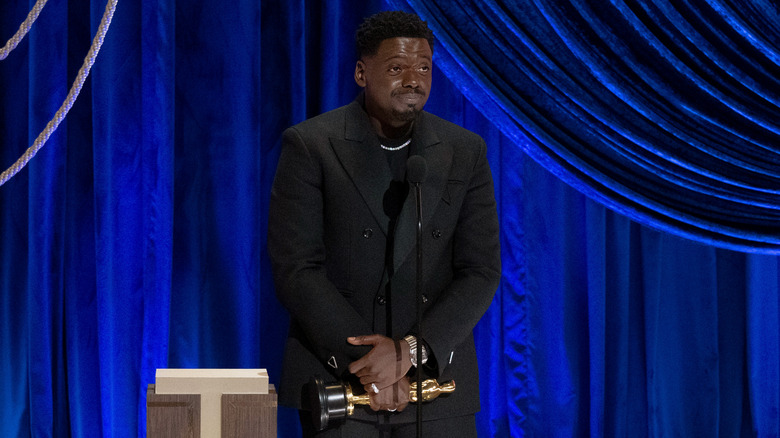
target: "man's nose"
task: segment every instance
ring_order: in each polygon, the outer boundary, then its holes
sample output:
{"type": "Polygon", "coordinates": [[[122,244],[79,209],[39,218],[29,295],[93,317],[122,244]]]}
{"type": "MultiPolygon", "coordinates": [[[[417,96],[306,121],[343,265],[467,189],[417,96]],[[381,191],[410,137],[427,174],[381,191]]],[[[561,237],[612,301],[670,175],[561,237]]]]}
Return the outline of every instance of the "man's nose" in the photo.
{"type": "Polygon", "coordinates": [[[402,78],[402,86],[412,88],[417,88],[419,85],[417,72],[412,69],[404,70],[402,78]]]}

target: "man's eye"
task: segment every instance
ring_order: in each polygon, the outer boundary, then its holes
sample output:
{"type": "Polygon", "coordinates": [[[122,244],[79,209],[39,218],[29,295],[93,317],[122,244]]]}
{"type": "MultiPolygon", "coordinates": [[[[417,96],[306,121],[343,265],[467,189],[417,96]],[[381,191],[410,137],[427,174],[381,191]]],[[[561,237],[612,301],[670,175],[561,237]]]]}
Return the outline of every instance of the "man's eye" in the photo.
{"type": "Polygon", "coordinates": [[[430,66],[421,66],[420,69],[420,71],[426,72],[430,71],[430,66]]]}

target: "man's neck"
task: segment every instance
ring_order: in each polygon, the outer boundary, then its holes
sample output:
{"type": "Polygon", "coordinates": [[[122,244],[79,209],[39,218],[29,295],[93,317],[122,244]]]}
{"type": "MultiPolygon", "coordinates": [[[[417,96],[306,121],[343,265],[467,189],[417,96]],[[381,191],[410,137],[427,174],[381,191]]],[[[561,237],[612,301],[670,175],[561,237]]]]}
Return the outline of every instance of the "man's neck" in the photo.
{"type": "Polygon", "coordinates": [[[368,108],[365,101],[365,95],[361,93],[360,100],[361,105],[368,115],[371,124],[376,134],[382,137],[392,139],[407,137],[411,134],[414,124],[414,120],[406,122],[400,123],[398,125],[387,123],[383,123],[381,119],[375,115],[371,108],[368,108]]]}
{"type": "Polygon", "coordinates": [[[401,126],[393,126],[384,124],[374,117],[369,116],[372,125],[375,131],[379,136],[390,139],[395,139],[408,137],[413,129],[414,123],[413,121],[401,126]]]}

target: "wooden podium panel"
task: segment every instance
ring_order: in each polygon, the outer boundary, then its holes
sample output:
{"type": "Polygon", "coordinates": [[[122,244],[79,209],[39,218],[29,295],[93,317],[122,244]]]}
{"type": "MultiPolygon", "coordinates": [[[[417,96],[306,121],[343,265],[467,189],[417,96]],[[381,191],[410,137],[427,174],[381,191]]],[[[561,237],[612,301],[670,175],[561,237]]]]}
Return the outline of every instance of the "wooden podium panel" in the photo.
{"type": "Polygon", "coordinates": [[[266,370],[241,370],[237,369],[213,370],[158,369],[155,383],[147,388],[147,438],[191,437],[195,438],[276,437],[276,418],[277,396],[273,386],[269,384],[266,370]]]}
{"type": "Polygon", "coordinates": [[[277,426],[276,415],[277,397],[272,384],[268,394],[222,394],[222,437],[276,437],[277,426]]]}
{"type": "Polygon", "coordinates": [[[200,438],[200,394],[156,394],[154,384],[149,384],[147,391],[147,437],[194,438],[200,438]]]}

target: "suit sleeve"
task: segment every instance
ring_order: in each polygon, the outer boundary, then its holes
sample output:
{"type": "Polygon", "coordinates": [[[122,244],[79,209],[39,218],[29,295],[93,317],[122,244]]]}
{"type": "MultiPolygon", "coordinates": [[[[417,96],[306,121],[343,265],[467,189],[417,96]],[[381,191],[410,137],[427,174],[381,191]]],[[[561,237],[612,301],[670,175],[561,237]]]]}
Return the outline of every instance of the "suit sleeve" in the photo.
{"type": "Polygon", "coordinates": [[[350,306],[326,275],[325,260],[322,172],[321,167],[295,128],[288,128],[283,135],[281,153],[272,189],[269,209],[268,248],[274,274],[277,296],[303,330],[322,363],[330,363],[329,367],[337,377],[341,377],[345,372],[349,363],[367,353],[370,349],[365,346],[351,346],[346,341],[347,337],[372,333],[370,325],[350,306]]]}
{"type": "Polygon", "coordinates": [[[498,287],[501,274],[500,241],[499,227],[492,176],[486,155],[486,146],[481,138],[471,174],[466,186],[466,191],[453,237],[453,278],[434,305],[425,312],[423,323],[424,330],[423,337],[435,356],[439,374],[446,368],[450,356],[469,335],[489,306],[498,287]]]}

